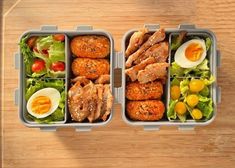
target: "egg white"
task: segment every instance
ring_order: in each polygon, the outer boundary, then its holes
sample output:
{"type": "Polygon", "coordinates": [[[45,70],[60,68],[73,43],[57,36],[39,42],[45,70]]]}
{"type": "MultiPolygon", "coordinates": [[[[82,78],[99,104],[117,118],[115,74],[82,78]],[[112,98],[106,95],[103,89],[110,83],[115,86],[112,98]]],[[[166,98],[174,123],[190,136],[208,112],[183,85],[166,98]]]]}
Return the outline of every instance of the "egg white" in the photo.
{"type": "Polygon", "coordinates": [[[39,90],[32,95],[29,99],[27,103],[27,107],[28,113],[37,118],[44,118],[50,115],[58,108],[60,99],[61,98],[60,93],[57,89],[53,88],[46,88],[39,90]],[[33,112],[31,107],[32,103],[33,100],[37,97],[39,96],[45,96],[49,97],[49,98],[51,101],[51,107],[47,113],[42,114],[38,114],[33,112]]]}
{"type": "Polygon", "coordinates": [[[175,62],[180,66],[184,68],[191,68],[198,65],[205,59],[206,55],[206,48],[205,41],[202,39],[193,39],[191,40],[186,42],[180,46],[177,50],[175,54],[175,62]],[[196,43],[201,45],[203,49],[203,52],[200,59],[199,60],[194,62],[189,60],[189,59],[186,58],[185,53],[186,48],[192,43],[196,43]]]}

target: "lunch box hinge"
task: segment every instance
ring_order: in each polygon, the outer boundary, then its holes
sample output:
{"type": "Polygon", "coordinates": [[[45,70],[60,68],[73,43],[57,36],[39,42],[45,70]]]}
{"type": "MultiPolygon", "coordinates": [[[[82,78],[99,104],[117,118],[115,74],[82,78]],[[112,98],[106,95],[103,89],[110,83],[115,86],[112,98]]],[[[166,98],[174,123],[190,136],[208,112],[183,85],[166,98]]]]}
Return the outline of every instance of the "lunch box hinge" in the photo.
{"type": "Polygon", "coordinates": [[[219,104],[221,103],[221,87],[217,87],[216,90],[217,88],[216,95],[217,93],[216,97],[216,101],[218,105],[219,104]]]}
{"type": "Polygon", "coordinates": [[[81,30],[79,31],[86,30],[93,30],[93,27],[90,25],[80,25],[76,27],[76,30],[81,30]]]}
{"type": "Polygon", "coordinates": [[[189,24],[185,23],[186,24],[179,24],[178,28],[181,29],[195,29],[197,27],[193,24],[189,24]]]}
{"type": "Polygon", "coordinates": [[[55,127],[40,127],[40,130],[44,132],[55,132],[57,128],[55,127]]]}
{"type": "Polygon", "coordinates": [[[160,24],[144,24],[144,27],[151,31],[157,31],[155,30],[160,28],[160,24]]]}
{"type": "Polygon", "coordinates": [[[80,132],[91,131],[92,127],[93,126],[83,126],[79,127],[75,127],[75,131],[78,132],[80,132]]]}
{"type": "Polygon", "coordinates": [[[190,131],[194,130],[194,126],[192,125],[180,125],[182,126],[178,126],[178,130],[183,131],[190,131]]]}
{"type": "Polygon", "coordinates": [[[42,30],[40,31],[54,31],[58,29],[56,25],[42,25],[40,29],[42,30]]]}
{"type": "Polygon", "coordinates": [[[14,62],[15,60],[14,65],[15,63],[14,67],[15,65],[15,69],[19,69],[20,67],[20,54],[19,53],[15,53],[15,58],[14,62]]]}
{"type": "Polygon", "coordinates": [[[221,65],[221,53],[218,49],[216,52],[217,55],[216,58],[217,67],[220,67],[221,65]]]}
{"type": "Polygon", "coordinates": [[[123,66],[124,62],[123,64],[123,59],[124,57],[123,52],[117,52],[115,53],[114,66],[114,79],[115,95],[115,99],[116,103],[121,103],[122,93],[122,76],[123,66]]]}
{"type": "Polygon", "coordinates": [[[16,89],[15,92],[15,98],[14,100],[16,107],[19,103],[19,89],[16,89]]]}
{"type": "Polygon", "coordinates": [[[144,125],[144,130],[147,131],[156,131],[160,130],[160,126],[152,125],[144,125]]]}

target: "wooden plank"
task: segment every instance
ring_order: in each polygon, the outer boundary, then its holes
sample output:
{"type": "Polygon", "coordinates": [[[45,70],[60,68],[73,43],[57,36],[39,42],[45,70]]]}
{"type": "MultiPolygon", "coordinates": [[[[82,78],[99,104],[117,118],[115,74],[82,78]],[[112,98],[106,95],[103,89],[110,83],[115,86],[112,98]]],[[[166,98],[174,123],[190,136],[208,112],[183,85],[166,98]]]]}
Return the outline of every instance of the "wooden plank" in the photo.
{"type": "MultiPolygon", "coordinates": [[[[55,1],[39,0],[35,1],[27,0],[21,0],[3,19],[4,54],[2,58],[3,84],[1,93],[4,98],[2,102],[3,140],[3,167],[10,168],[15,167],[19,168],[34,167],[54,167],[58,168],[67,167],[146,167],[155,167],[159,166],[166,167],[220,167],[233,168],[235,163],[235,115],[234,111],[235,103],[235,91],[234,86],[235,74],[235,52],[234,48],[235,42],[235,2],[231,0],[222,1],[218,0],[211,1],[195,0],[190,1],[182,0],[177,1],[165,0],[150,0],[146,1],[134,0],[87,1],[83,0],[79,1],[71,0],[66,1],[60,0],[55,1]],[[210,126],[196,128],[194,131],[181,132],[175,128],[163,127],[160,131],[146,132],[140,127],[132,127],[125,124],[121,117],[121,110],[120,105],[115,105],[115,113],[112,122],[106,127],[94,128],[92,132],[77,133],[72,128],[64,128],[52,133],[41,132],[37,129],[27,128],[21,124],[18,118],[18,112],[13,101],[14,89],[18,87],[18,71],[14,70],[13,64],[14,60],[13,54],[17,49],[18,37],[26,30],[38,28],[44,24],[55,24],[61,29],[74,29],[76,25],[83,24],[92,25],[96,28],[106,29],[113,35],[116,50],[120,51],[122,38],[125,32],[133,28],[139,28],[145,23],[160,23],[162,27],[175,27],[182,22],[194,23],[199,27],[208,28],[215,32],[218,40],[218,45],[222,55],[222,67],[218,71],[218,84],[222,89],[222,103],[218,107],[218,116],[210,126]]],[[[12,0],[4,0],[3,5],[3,13],[7,12],[16,1],[12,0]]]]}

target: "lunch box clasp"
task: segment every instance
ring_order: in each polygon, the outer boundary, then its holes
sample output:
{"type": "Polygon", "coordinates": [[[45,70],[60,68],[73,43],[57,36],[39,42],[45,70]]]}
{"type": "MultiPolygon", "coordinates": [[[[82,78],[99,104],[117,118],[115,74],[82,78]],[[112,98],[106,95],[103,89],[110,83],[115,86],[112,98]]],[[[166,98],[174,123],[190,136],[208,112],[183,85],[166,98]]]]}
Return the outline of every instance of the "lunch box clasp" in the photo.
{"type": "Polygon", "coordinates": [[[80,126],[76,127],[75,126],[75,131],[78,132],[82,132],[91,131],[92,127],[93,126],[85,126],[79,127],[80,126]]]}
{"type": "Polygon", "coordinates": [[[20,67],[20,54],[19,53],[15,53],[15,58],[14,63],[15,69],[19,69],[20,67]]]}
{"type": "Polygon", "coordinates": [[[90,25],[80,25],[76,27],[76,30],[81,31],[86,30],[84,31],[89,30],[93,30],[93,27],[90,25]]]}
{"type": "Polygon", "coordinates": [[[120,103],[122,102],[122,78],[123,62],[123,52],[117,52],[115,53],[114,66],[114,80],[115,94],[114,92],[115,97],[115,101],[116,103],[120,103]],[[121,85],[121,86],[117,86],[117,83],[120,83],[121,85]]]}
{"type": "Polygon", "coordinates": [[[57,128],[54,126],[52,127],[40,127],[40,130],[44,132],[55,132],[57,128]]]}
{"type": "Polygon", "coordinates": [[[184,23],[183,24],[179,24],[178,28],[181,29],[196,29],[196,26],[194,24],[190,24],[184,23]]]}
{"type": "Polygon", "coordinates": [[[160,29],[160,24],[144,24],[144,27],[150,30],[151,31],[156,31],[156,29],[160,29]]]}
{"type": "Polygon", "coordinates": [[[58,27],[55,25],[42,25],[40,29],[42,31],[54,31],[58,30],[58,27]]]}

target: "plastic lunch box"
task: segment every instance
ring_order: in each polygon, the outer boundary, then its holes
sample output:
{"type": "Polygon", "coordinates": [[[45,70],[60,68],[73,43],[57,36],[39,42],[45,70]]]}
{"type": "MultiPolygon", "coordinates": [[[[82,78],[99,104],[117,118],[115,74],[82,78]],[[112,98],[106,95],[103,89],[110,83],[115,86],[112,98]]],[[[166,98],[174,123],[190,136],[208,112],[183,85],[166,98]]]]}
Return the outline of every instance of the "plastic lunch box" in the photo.
{"type": "MultiPolygon", "coordinates": [[[[217,86],[217,82],[213,83],[210,91],[214,104],[214,110],[212,118],[210,120],[203,122],[196,122],[192,120],[188,120],[184,123],[175,121],[168,121],[166,118],[159,121],[150,122],[142,121],[133,121],[128,118],[125,111],[125,102],[126,104],[125,93],[126,80],[125,75],[125,55],[124,55],[128,40],[131,36],[138,29],[133,29],[127,32],[124,36],[122,42],[122,48],[120,52],[115,52],[114,48],[114,44],[112,36],[107,32],[103,30],[93,30],[93,26],[82,25],[77,27],[76,30],[72,30],[67,31],[63,30],[58,30],[57,26],[51,25],[41,26],[41,30],[31,30],[26,32],[22,35],[20,39],[27,34],[36,35],[46,35],[58,33],[62,33],[65,34],[65,42],[66,70],[66,74],[64,79],[66,84],[65,91],[69,90],[71,72],[69,71],[72,60],[70,48],[69,47],[70,39],[75,36],[80,35],[103,35],[109,38],[110,42],[110,74],[111,78],[110,82],[113,94],[115,98],[115,103],[121,103],[122,107],[122,119],[128,124],[134,126],[143,126],[145,130],[158,130],[162,126],[177,126],[181,130],[190,130],[197,126],[202,126],[210,124],[215,118],[216,114],[216,109],[217,105],[221,100],[221,92],[220,87],[217,86]],[[114,85],[114,71],[117,67],[121,69],[121,77],[122,81],[121,83],[121,87],[116,88],[114,85]]],[[[52,124],[41,124],[27,121],[25,117],[26,108],[26,104],[24,94],[25,90],[24,67],[22,53],[21,55],[20,49],[15,55],[15,68],[19,70],[19,88],[15,92],[15,104],[19,106],[19,117],[21,121],[25,126],[30,127],[39,128],[44,131],[55,131],[59,127],[74,127],[76,131],[90,131],[92,127],[103,126],[107,124],[111,121],[114,110],[112,109],[111,113],[107,121],[103,122],[86,123],[84,122],[80,123],[76,122],[67,122],[69,117],[69,113],[67,107],[65,107],[65,120],[52,124]]],[[[169,35],[169,45],[173,34],[176,34],[183,30],[187,31],[189,35],[209,36],[213,40],[209,53],[210,70],[217,80],[217,69],[220,65],[220,53],[217,49],[216,42],[216,38],[213,32],[206,29],[200,29],[191,24],[181,24],[176,28],[171,29],[166,28],[165,30],[167,35],[169,35]]],[[[167,112],[168,102],[170,95],[169,91],[170,85],[170,73],[168,70],[168,78],[164,90],[163,100],[166,107],[167,112]]],[[[145,27],[149,29],[150,32],[154,32],[161,26],[158,24],[146,24],[145,27]]],[[[169,51],[169,58],[168,60],[170,64],[171,58],[171,51],[169,51]]]]}

